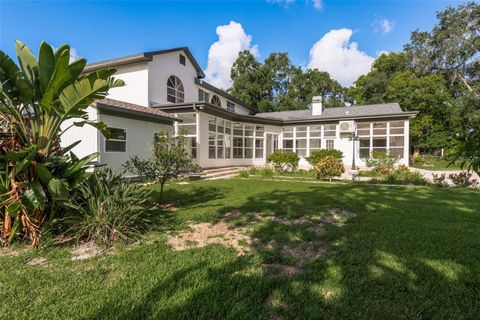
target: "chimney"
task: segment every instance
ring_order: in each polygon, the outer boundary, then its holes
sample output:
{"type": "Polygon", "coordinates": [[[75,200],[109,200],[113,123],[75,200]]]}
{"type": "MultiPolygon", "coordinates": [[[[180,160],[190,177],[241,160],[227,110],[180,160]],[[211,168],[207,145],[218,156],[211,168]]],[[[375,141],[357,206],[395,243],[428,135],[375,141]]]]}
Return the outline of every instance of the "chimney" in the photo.
{"type": "Polygon", "coordinates": [[[322,115],[323,109],[322,100],[322,96],[314,96],[312,99],[312,108],[311,106],[312,111],[312,115],[322,115]]]}

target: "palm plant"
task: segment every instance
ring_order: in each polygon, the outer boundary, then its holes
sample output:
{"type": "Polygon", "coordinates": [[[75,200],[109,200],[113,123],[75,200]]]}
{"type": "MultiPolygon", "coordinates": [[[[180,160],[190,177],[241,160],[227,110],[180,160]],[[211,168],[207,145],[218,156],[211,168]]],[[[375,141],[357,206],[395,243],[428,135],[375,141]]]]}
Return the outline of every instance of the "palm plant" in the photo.
{"type": "Polygon", "coordinates": [[[71,126],[93,125],[106,134],[106,125],[88,120],[86,110],[95,100],[104,98],[111,87],[123,86],[123,81],[112,78],[116,69],[105,69],[89,73],[83,73],[86,63],[86,59],[79,59],[70,63],[70,46],[62,45],[55,52],[48,43],[42,42],[37,60],[26,45],[17,40],[16,47],[19,66],[1,50],[0,53],[0,120],[2,131],[0,137],[0,233],[2,241],[11,242],[16,234],[20,231],[31,240],[32,246],[38,246],[40,235],[39,230],[48,212],[53,213],[67,201],[79,178],[85,173],[84,166],[97,156],[95,153],[80,160],[70,151],[78,142],[62,149],[60,145],[61,135],[70,128],[62,130],[61,125],[69,119],[78,119],[71,126]]]}

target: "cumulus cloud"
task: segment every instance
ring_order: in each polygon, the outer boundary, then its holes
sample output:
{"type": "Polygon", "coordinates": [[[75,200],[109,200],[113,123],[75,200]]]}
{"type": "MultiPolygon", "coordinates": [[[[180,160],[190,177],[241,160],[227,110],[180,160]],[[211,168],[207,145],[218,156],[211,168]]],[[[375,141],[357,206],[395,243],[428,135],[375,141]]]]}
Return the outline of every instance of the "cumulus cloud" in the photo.
{"type": "Polygon", "coordinates": [[[379,33],[383,33],[381,34],[385,35],[389,33],[394,29],[396,22],[394,21],[389,20],[385,18],[379,19],[380,18],[376,18],[373,24],[374,32],[379,33]]]}
{"type": "MultiPolygon", "coordinates": [[[[322,10],[323,8],[323,0],[304,0],[304,2],[308,4],[312,4],[315,9],[318,10],[322,10]]],[[[267,0],[267,2],[273,4],[278,4],[287,7],[291,4],[295,2],[295,0],[267,0]]]]}
{"type": "MultiPolygon", "coordinates": [[[[70,56],[69,61],[70,63],[77,60],[81,58],[77,53],[77,50],[75,48],[71,47],[70,48],[70,56]]],[[[52,46],[51,46],[54,52],[58,49],[58,47],[52,46]]]]}
{"type": "Polygon", "coordinates": [[[328,72],[331,76],[345,86],[350,86],[360,75],[368,73],[374,58],[363,52],[358,49],[358,43],[350,41],[353,31],[349,29],[344,28],[342,29],[334,29],[325,34],[321,39],[316,42],[310,50],[310,58],[308,66],[310,68],[328,72]]]}
{"type": "Polygon", "coordinates": [[[251,45],[252,40],[252,36],[246,34],[241,24],[231,20],[228,25],[221,25],[216,28],[216,32],[219,38],[219,40],[212,44],[209,50],[207,68],[205,71],[207,81],[216,86],[225,89],[231,87],[230,71],[233,64],[237,58],[240,51],[245,50],[249,50],[256,58],[259,54],[257,45],[251,45]]]}

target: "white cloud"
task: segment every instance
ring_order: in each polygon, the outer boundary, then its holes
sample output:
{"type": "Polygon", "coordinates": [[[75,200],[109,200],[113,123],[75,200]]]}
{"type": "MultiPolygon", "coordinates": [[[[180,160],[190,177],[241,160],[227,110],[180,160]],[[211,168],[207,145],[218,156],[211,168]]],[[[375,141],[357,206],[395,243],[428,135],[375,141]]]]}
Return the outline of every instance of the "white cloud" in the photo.
{"type": "MultiPolygon", "coordinates": [[[[81,58],[77,53],[76,49],[72,47],[70,47],[70,56],[69,61],[70,63],[81,58]]],[[[51,46],[54,52],[58,49],[58,47],[52,46],[51,46]]]]}
{"type": "Polygon", "coordinates": [[[249,50],[256,58],[259,54],[257,45],[251,46],[252,36],[246,34],[241,24],[231,20],[228,25],[221,25],[216,28],[216,32],[219,38],[219,40],[212,44],[209,50],[207,68],[205,71],[207,81],[216,86],[225,89],[231,87],[230,71],[233,64],[238,57],[238,53],[242,50],[249,50]]]}
{"type": "MultiPolygon", "coordinates": [[[[287,7],[291,4],[295,2],[295,0],[265,0],[269,3],[273,4],[277,4],[287,7]]],[[[304,0],[304,2],[308,4],[312,4],[315,9],[318,10],[322,10],[323,8],[323,0],[304,0]]]]}
{"type": "Polygon", "coordinates": [[[332,30],[325,34],[320,40],[316,42],[310,50],[310,60],[308,66],[310,68],[328,72],[331,76],[345,86],[350,86],[360,75],[368,73],[375,57],[371,57],[366,53],[358,50],[358,44],[350,41],[353,31],[349,29],[343,28],[344,29],[332,30]]]}
{"type": "Polygon", "coordinates": [[[320,10],[324,9],[323,8],[323,0],[312,0],[313,5],[315,9],[320,10]]]}
{"type": "Polygon", "coordinates": [[[374,32],[378,33],[379,32],[385,35],[391,32],[394,28],[396,23],[395,21],[391,21],[385,18],[379,19],[380,18],[376,18],[373,24],[374,32]]]}

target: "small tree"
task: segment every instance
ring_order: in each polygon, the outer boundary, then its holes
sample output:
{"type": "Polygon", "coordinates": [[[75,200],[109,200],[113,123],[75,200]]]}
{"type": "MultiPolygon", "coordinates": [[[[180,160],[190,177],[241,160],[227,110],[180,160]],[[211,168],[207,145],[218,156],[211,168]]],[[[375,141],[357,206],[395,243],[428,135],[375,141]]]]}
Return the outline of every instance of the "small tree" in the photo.
{"type": "Polygon", "coordinates": [[[319,161],[315,166],[315,170],[317,174],[317,179],[328,179],[330,182],[333,177],[341,176],[345,171],[344,165],[342,160],[333,156],[326,156],[319,161]]]}
{"type": "Polygon", "coordinates": [[[149,159],[143,159],[137,156],[131,157],[123,166],[128,171],[139,176],[154,180],[160,183],[160,201],[164,200],[163,199],[164,184],[171,179],[177,179],[180,175],[185,175],[198,170],[198,166],[193,163],[191,157],[186,149],[186,139],[183,133],[179,135],[174,135],[169,131],[162,131],[155,135],[153,142],[153,157],[149,159]]]}

